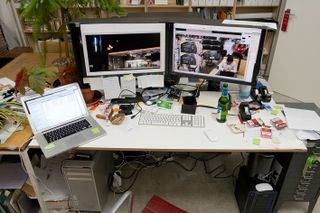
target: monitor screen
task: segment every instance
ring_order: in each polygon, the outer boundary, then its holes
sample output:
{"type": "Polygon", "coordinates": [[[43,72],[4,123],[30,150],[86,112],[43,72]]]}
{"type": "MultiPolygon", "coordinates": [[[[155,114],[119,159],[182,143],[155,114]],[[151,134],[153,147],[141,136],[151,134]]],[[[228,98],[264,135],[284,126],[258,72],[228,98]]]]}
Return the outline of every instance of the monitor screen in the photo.
{"type": "Polygon", "coordinates": [[[165,72],[165,24],[131,24],[119,23],[115,24],[109,23],[97,24],[81,24],[81,36],[82,40],[85,66],[87,76],[114,75],[146,73],[161,72],[165,72]]]}
{"type": "Polygon", "coordinates": [[[175,23],[173,31],[173,73],[202,78],[248,84],[252,83],[254,76],[255,65],[257,60],[262,32],[261,29],[245,27],[223,26],[189,24],[175,23]]]}

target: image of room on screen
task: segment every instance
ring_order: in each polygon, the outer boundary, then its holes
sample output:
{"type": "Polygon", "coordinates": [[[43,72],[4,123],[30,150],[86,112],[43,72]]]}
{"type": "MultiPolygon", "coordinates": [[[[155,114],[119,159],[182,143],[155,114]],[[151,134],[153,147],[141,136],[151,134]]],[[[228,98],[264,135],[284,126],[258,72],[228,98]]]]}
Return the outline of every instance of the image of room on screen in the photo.
{"type": "Polygon", "coordinates": [[[175,70],[186,72],[193,72],[198,74],[229,77],[240,79],[244,79],[247,59],[250,47],[250,36],[244,36],[240,34],[226,34],[212,33],[212,36],[205,35],[201,35],[201,33],[196,34],[190,34],[186,32],[177,32],[175,38],[174,61],[175,70]]]}
{"type": "Polygon", "coordinates": [[[86,35],[86,39],[88,56],[89,66],[90,72],[125,70],[160,69],[160,33],[144,33],[142,34],[119,34],[97,35],[86,35]]]}

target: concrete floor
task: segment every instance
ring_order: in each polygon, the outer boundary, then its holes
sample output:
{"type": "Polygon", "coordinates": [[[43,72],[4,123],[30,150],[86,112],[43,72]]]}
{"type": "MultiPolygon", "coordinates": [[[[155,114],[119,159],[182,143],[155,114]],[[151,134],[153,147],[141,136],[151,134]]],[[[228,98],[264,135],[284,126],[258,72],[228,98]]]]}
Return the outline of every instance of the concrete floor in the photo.
{"type": "MultiPolygon", "coordinates": [[[[198,163],[194,171],[188,172],[173,164],[168,164],[161,167],[146,170],[142,171],[132,189],[134,196],[134,213],[141,212],[153,195],[157,195],[169,202],[191,213],[238,213],[239,209],[234,194],[234,187],[232,178],[224,179],[215,179],[211,176],[205,174],[202,163],[198,163]]],[[[287,202],[280,208],[279,213],[302,213],[307,212],[308,203],[300,202],[287,202]]],[[[215,159],[212,163],[215,164],[219,163],[219,160],[225,163],[228,169],[225,173],[229,175],[233,168],[240,160],[239,154],[233,153],[219,159],[215,159]]],[[[299,101],[278,93],[274,93],[273,97],[276,102],[299,102],[299,101]]],[[[120,197],[116,195],[110,194],[108,203],[106,209],[120,197]]],[[[320,213],[320,201],[319,199],[313,211],[315,213],[320,213]]],[[[190,160],[182,159],[183,165],[190,167],[192,163],[190,160]]],[[[127,205],[118,212],[128,212],[127,205]]]]}
{"type": "MultiPolygon", "coordinates": [[[[233,178],[222,179],[222,180],[213,178],[213,176],[205,174],[202,163],[198,163],[194,171],[188,172],[174,164],[169,164],[159,167],[145,170],[141,172],[135,184],[131,190],[134,195],[133,213],[141,212],[153,195],[157,195],[176,206],[191,213],[238,213],[239,211],[237,203],[234,194],[233,178]]],[[[283,205],[279,211],[279,213],[303,213],[307,212],[308,203],[298,202],[288,202],[283,205]]],[[[220,160],[226,164],[229,169],[223,174],[227,175],[231,173],[233,166],[237,165],[239,161],[239,153],[235,153],[231,154],[227,154],[220,160]]],[[[176,159],[190,169],[193,161],[184,159],[176,159]]],[[[110,194],[107,208],[106,209],[120,197],[110,194]]],[[[313,212],[316,213],[320,212],[320,202],[319,200],[313,212]]],[[[128,208],[126,204],[119,212],[120,213],[128,212],[128,208]]],[[[219,159],[211,161],[214,164],[218,164],[219,159]]],[[[214,165],[211,166],[213,169],[214,165]]]]}

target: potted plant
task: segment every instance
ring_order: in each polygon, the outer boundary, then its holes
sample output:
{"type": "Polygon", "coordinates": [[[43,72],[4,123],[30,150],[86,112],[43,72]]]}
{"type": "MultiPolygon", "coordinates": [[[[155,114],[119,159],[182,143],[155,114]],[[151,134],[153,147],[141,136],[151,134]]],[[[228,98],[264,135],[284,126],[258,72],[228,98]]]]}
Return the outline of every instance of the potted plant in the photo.
{"type": "MultiPolygon", "coordinates": [[[[68,41],[67,28],[68,21],[73,17],[76,18],[83,16],[80,8],[87,7],[94,7],[119,14],[122,14],[124,10],[119,7],[117,0],[22,0],[20,6],[22,17],[29,20],[32,24],[33,36],[40,59],[40,64],[37,65],[28,70],[24,68],[18,73],[16,80],[16,86],[15,88],[23,94],[25,93],[25,87],[28,86],[37,93],[42,94],[46,85],[52,85],[56,79],[75,73],[75,66],[73,66],[73,61],[70,53],[70,49],[68,41]],[[65,57],[61,57],[53,62],[57,66],[47,67],[46,62],[47,45],[46,40],[49,36],[54,35],[50,32],[53,32],[51,23],[56,18],[59,13],[61,14],[61,25],[58,31],[62,36],[64,41],[65,57]],[[37,41],[43,39],[43,48],[40,48],[37,41]]],[[[65,83],[72,83],[68,81],[65,83]]]]}

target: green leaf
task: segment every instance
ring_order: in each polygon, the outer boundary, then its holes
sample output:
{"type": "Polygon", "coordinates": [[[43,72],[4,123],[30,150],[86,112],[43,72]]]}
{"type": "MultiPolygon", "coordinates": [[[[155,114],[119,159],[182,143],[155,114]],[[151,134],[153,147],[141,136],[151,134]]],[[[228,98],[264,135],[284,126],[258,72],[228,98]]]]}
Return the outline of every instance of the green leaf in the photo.
{"type": "Polygon", "coordinates": [[[40,66],[33,66],[29,71],[29,87],[36,92],[42,95],[44,93],[44,89],[46,84],[46,79],[45,68],[40,66]]]}
{"type": "Polygon", "coordinates": [[[52,67],[48,67],[44,68],[44,71],[46,76],[46,80],[50,85],[54,84],[52,83],[59,78],[59,72],[57,67],[51,66],[52,67]]]}

